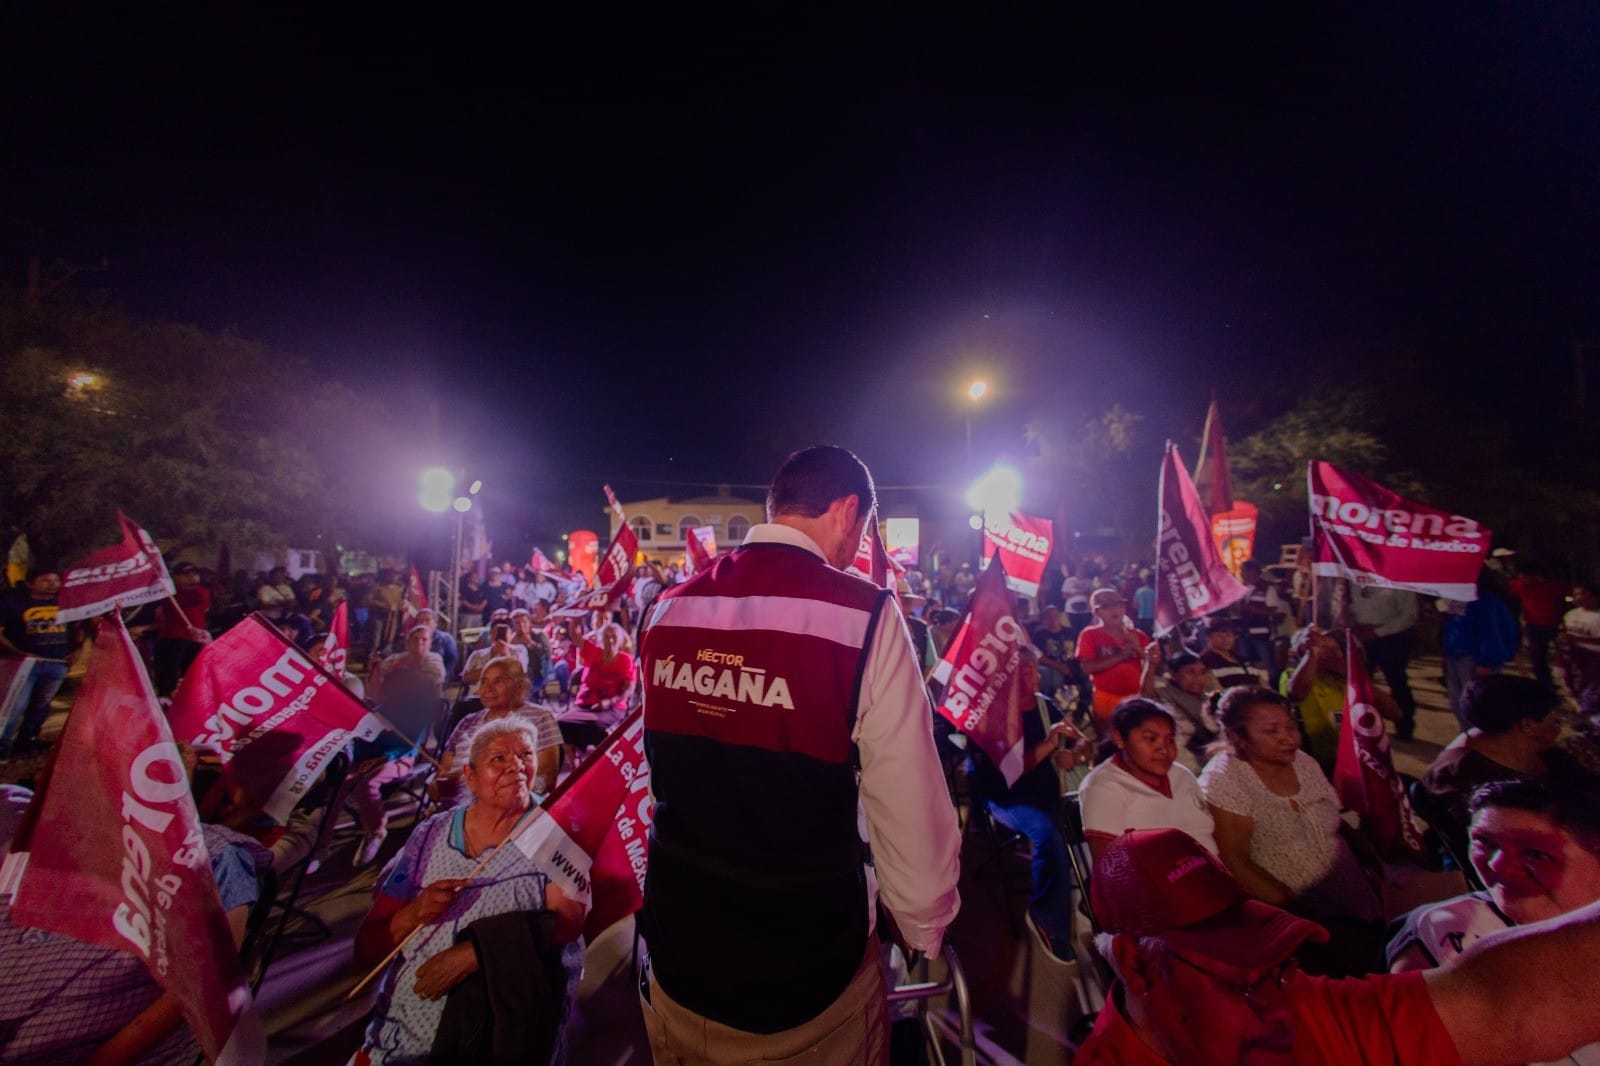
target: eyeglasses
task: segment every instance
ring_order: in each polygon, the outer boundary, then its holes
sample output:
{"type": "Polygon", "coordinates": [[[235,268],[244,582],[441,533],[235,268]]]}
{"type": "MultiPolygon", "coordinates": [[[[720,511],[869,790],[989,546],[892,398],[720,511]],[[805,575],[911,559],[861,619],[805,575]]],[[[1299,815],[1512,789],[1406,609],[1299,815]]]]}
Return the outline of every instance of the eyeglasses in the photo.
{"type": "Polygon", "coordinates": [[[1251,982],[1240,982],[1231,980],[1192,962],[1175,953],[1171,953],[1170,958],[1203,975],[1221,987],[1238,994],[1253,1009],[1258,1009],[1262,1006],[1254,997],[1273,991],[1281,992],[1298,969],[1298,963],[1291,958],[1269,969],[1251,982]]]}

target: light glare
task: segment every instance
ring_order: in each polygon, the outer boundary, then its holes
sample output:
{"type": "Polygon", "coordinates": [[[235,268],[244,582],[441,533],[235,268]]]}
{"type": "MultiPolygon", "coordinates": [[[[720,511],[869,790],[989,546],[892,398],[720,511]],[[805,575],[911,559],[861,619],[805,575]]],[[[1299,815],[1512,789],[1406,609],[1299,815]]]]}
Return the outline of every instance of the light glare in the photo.
{"type": "Polygon", "coordinates": [[[980,379],[972,382],[967,389],[967,394],[971,400],[975,402],[980,400],[985,396],[988,387],[986,381],[980,379]]]}
{"type": "Polygon", "coordinates": [[[419,504],[430,513],[441,514],[449,509],[455,481],[454,477],[447,469],[436,467],[423,471],[420,476],[419,504]]]}
{"type": "Polygon", "coordinates": [[[1022,482],[1020,474],[1011,467],[1002,464],[994,467],[978,478],[967,491],[966,502],[973,509],[985,514],[1007,516],[1020,509],[1022,482]]]}
{"type": "Polygon", "coordinates": [[[456,498],[452,505],[455,511],[464,514],[472,508],[472,500],[468,497],[462,496],[456,498]]]}

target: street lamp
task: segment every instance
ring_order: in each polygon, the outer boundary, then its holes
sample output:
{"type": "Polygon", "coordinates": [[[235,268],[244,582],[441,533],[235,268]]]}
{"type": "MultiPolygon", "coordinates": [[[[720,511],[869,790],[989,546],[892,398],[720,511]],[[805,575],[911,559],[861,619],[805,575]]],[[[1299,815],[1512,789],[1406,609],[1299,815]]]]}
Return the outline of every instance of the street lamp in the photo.
{"type": "Polygon", "coordinates": [[[422,471],[420,478],[420,486],[418,501],[425,511],[436,514],[444,514],[450,507],[455,485],[455,477],[451,472],[441,467],[435,467],[422,471]]]}
{"type": "Polygon", "coordinates": [[[965,415],[965,447],[967,468],[971,470],[972,450],[972,408],[984,398],[988,390],[988,383],[982,379],[976,379],[970,383],[965,391],[970,402],[965,415]]]}
{"type": "Polygon", "coordinates": [[[1004,464],[998,464],[976,479],[968,489],[965,498],[967,505],[976,512],[970,520],[973,529],[980,534],[980,561],[983,557],[983,540],[990,514],[1008,516],[1020,510],[1022,482],[1020,474],[1013,468],[1004,464]]]}

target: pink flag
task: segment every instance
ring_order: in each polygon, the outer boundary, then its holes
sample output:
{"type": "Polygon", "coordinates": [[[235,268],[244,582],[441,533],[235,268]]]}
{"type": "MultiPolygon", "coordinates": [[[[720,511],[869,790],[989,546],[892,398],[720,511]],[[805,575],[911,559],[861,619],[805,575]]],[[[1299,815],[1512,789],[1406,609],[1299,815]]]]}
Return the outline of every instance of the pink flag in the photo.
{"type": "Polygon", "coordinates": [[[529,566],[537,573],[542,573],[555,578],[562,578],[566,576],[561,569],[555,566],[538,547],[534,547],[531,552],[529,566]]]}
{"type": "Polygon", "coordinates": [[[1019,647],[1029,639],[1012,614],[1012,595],[1006,589],[1003,562],[986,567],[976,580],[967,615],[932,676],[946,685],[937,711],[976,743],[999,769],[1010,786],[1023,772],[1023,725],[1020,709],[1019,647]]]}
{"type": "Polygon", "coordinates": [[[1201,450],[1194,477],[1197,493],[1207,513],[1213,515],[1233,510],[1234,502],[1230,470],[1227,457],[1224,432],[1217,400],[1213,397],[1208,409],[1202,437],[1201,450]]]}
{"type": "Polygon", "coordinates": [[[686,561],[688,574],[700,573],[711,568],[715,561],[717,554],[714,530],[709,526],[690,528],[686,543],[686,561]]]}
{"type": "Polygon", "coordinates": [[[652,818],[648,765],[644,757],[642,711],[636,708],[546,801],[544,814],[535,815],[513,840],[520,850],[536,862],[569,897],[591,901],[584,934],[591,939],[641,906],[647,859],[647,836],[652,818]]]}
{"type": "Polygon", "coordinates": [[[58,599],[57,620],[61,622],[77,621],[105,613],[119,607],[131,607],[162,600],[176,592],[158,548],[148,534],[119,511],[117,516],[123,539],[119,544],[93,553],[69,568],[63,576],[58,599]]]}
{"type": "Polygon", "coordinates": [[[430,608],[429,601],[422,581],[414,564],[409,566],[407,583],[403,597],[403,632],[408,632],[415,623],[415,618],[421,610],[430,608]]]}
{"type": "Polygon", "coordinates": [[[316,652],[317,661],[329,673],[338,678],[342,678],[348,661],[349,638],[348,633],[348,600],[341,600],[335,612],[322,645],[316,652]]]}
{"type": "Polygon", "coordinates": [[[1325,462],[1313,461],[1308,464],[1308,485],[1313,547],[1312,570],[1318,576],[1348,578],[1358,583],[1401,589],[1458,601],[1476,599],[1476,580],[1489,551],[1492,532],[1471,519],[1406,499],[1370,479],[1344,472],[1325,462]]]}
{"type": "Polygon", "coordinates": [[[212,873],[184,766],[141,663],[118,614],[113,613],[100,626],[88,672],[61,739],[51,787],[46,792],[11,912],[14,921],[141,957],[158,983],[176,1000],[207,1056],[218,1062],[261,1062],[264,1052],[249,993],[212,873]]]}
{"type": "Polygon", "coordinates": [[[847,571],[865,578],[880,588],[895,589],[900,575],[904,572],[904,568],[890,557],[883,543],[876,513],[874,511],[864,526],[862,537],[855,559],[847,571]]]}
{"type": "Polygon", "coordinates": [[[1170,631],[1183,620],[1205,616],[1225,608],[1246,597],[1250,590],[1230,572],[1218,554],[1209,519],[1175,445],[1168,441],[1159,487],[1160,518],[1157,550],[1155,626],[1158,636],[1170,631]]]}
{"type": "Polygon", "coordinates": [[[177,689],[168,713],[174,735],[195,745],[220,750],[227,782],[239,788],[269,816],[282,824],[307,789],[314,785],[328,761],[352,735],[371,740],[382,730],[382,724],[335,676],[289,642],[272,625],[256,613],[202,649],[177,689]]]}
{"type": "Polygon", "coordinates": [[[1333,782],[1342,806],[1359,814],[1361,828],[1378,851],[1387,857],[1422,854],[1421,832],[1415,820],[1402,779],[1393,766],[1390,745],[1383,720],[1374,703],[1371,681],[1360,642],[1347,630],[1347,668],[1346,707],[1341,723],[1333,782]]]}
{"type": "Polygon", "coordinates": [[[1037,597],[1051,551],[1053,532],[1052,520],[1016,513],[1008,515],[986,513],[984,557],[990,558],[998,554],[1004,563],[1008,587],[1027,596],[1037,597]]]}

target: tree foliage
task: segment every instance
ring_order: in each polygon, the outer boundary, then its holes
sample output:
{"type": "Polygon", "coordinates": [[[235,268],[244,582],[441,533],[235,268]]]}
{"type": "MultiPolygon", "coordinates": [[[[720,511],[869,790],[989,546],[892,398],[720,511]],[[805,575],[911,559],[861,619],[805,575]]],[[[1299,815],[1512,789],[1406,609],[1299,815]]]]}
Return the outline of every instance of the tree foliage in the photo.
{"type": "Polygon", "coordinates": [[[10,467],[0,489],[0,516],[10,528],[25,531],[40,555],[61,564],[115,538],[115,510],[121,508],[152,533],[169,553],[227,542],[239,553],[291,545],[331,550],[336,543],[387,546],[395,539],[373,498],[372,458],[395,445],[381,412],[298,361],[232,334],[136,320],[116,308],[80,304],[29,309],[12,293],[0,293],[0,386],[6,398],[0,445],[10,467]]]}

